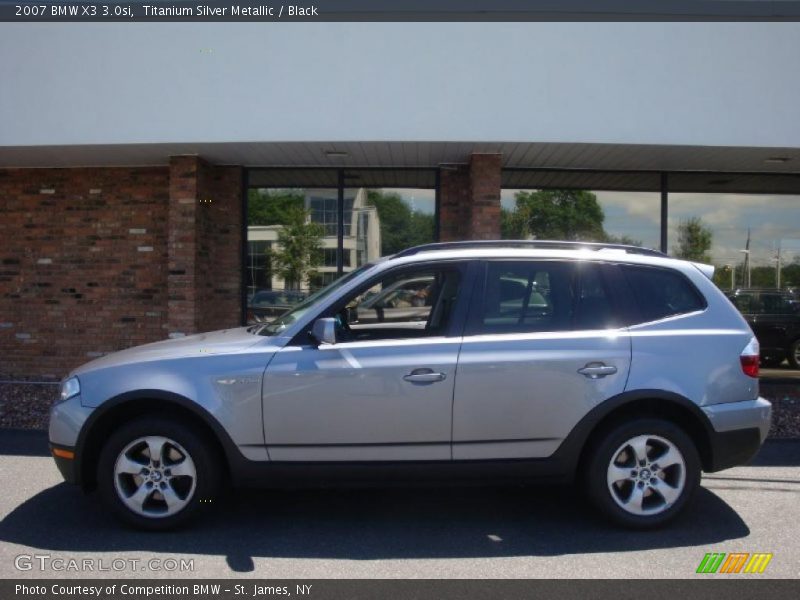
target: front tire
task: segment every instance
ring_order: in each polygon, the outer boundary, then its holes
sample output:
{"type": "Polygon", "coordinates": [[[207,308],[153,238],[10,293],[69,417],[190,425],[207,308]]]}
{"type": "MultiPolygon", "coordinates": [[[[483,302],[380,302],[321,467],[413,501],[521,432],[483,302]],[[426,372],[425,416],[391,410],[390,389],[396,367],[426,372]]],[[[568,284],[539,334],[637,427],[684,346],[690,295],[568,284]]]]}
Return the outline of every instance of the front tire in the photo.
{"type": "Polygon", "coordinates": [[[589,449],[584,467],[584,479],[590,499],[598,508],[615,522],[627,527],[639,529],[653,528],[664,524],[679,514],[685,507],[699,484],[701,467],[696,446],[683,430],[671,422],[653,418],[636,418],[612,427],[601,434],[589,449]]]}
{"type": "Polygon", "coordinates": [[[183,524],[196,517],[202,509],[211,505],[219,493],[221,474],[221,462],[213,446],[208,439],[193,428],[174,419],[152,416],[139,418],[124,425],[112,433],[100,453],[97,476],[98,490],[103,500],[122,521],[137,528],[149,530],[168,530],[183,524]]]}

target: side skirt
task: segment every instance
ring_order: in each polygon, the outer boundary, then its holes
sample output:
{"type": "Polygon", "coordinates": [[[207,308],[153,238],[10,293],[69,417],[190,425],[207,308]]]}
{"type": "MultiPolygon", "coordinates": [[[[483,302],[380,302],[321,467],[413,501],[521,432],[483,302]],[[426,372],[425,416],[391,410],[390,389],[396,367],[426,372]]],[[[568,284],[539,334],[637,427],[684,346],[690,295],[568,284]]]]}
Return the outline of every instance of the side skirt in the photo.
{"type": "Polygon", "coordinates": [[[469,485],[518,484],[544,482],[557,483],[569,483],[573,477],[573,469],[554,457],[539,459],[467,461],[347,462],[265,462],[243,461],[232,467],[232,477],[237,486],[273,489],[307,489],[312,488],[413,486],[436,487],[444,485],[469,485]]]}

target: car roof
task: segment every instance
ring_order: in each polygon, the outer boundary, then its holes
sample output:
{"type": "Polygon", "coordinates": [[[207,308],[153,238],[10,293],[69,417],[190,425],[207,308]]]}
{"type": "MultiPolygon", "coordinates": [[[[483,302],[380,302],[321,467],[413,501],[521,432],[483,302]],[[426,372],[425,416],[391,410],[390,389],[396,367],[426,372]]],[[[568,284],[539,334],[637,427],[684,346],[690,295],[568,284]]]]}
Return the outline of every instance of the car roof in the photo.
{"type": "Polygon", "coordinates": [[[441,250],[474,249],[488,249],[493,248],[514,249],[587,250],[621,250],[627,253],[654,256],[667,256],[663,253],[656,250],[633,245],[598,242],[567,241],[553,240],[470,240],[468,241],[436,242],[412,247],[398,253],[396,257],[409,256],[423,252],[441,250]]]}
{"type": "Polygon", "coordinates": [[[699,268],[704,265],[670,257],[655,250],[633,246],[613,244],[549,241],[499,240],[497,241],[453,242],[430,244],[414,247],[387,258],[388,262],[395,264],[399,262],[410,263],[431,260],[448,260],[462,258],[552,258],[612,261],[675,268],[693,264],[699,268]]]}

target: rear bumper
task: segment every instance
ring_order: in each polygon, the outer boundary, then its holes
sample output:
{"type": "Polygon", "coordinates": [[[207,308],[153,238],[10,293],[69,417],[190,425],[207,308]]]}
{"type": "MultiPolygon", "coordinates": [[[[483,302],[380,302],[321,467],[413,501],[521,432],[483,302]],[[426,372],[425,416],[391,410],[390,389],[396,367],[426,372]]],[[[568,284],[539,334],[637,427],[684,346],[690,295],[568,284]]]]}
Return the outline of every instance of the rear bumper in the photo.
{"type": "Polygon", "coordinates": [[[711,473],[746,463],[757,453],[767,436],[771,422],[771,404],[762,397],[752,401],[725,403],[703,407],[703,411],[709,419],[713,429],[710,433],[710,464],[706,470],[711,473]]]}

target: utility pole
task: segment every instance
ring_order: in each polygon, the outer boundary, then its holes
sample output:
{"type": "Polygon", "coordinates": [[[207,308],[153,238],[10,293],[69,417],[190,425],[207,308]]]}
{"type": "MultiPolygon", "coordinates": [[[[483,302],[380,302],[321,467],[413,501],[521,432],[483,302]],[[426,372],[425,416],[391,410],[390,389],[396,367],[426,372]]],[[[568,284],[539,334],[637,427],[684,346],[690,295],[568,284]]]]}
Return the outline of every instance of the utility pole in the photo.
{"type": "Polygon", "coordinates": [[[776,288],[779,289],[781,288],[781,245],[779,240],[775,259],[776,261],[776,288]]]}
{"type": "Polygon", "coordinates": [[[746,283],[746,288],[751,288],[751,268],[750,253],[751,231],[748,226],[747,234],[747,238],[745,250],[745,261],[746,283]]]}

